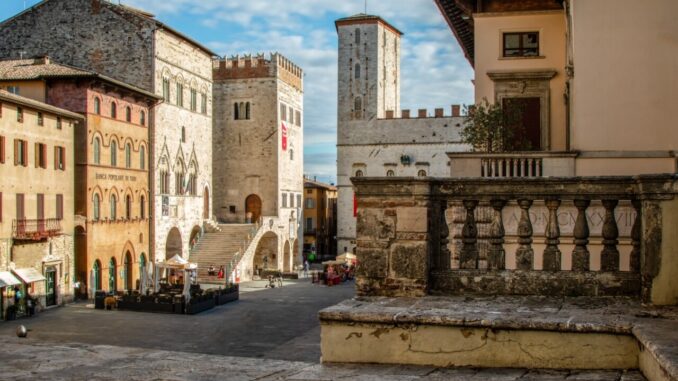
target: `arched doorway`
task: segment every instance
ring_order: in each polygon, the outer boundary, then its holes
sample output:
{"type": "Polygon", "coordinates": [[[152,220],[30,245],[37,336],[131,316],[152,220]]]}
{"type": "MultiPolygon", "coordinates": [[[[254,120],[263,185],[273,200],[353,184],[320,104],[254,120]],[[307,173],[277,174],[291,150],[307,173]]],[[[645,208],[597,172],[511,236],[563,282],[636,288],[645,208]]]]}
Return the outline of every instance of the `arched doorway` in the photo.
{"type": "Polygon", "coordinates": [[[292,262],[298,264],[303,262],[300,255],[299,250],[299,239],[297,239],[293,241],[292,246],[292,262]]]}
{"type": "Polygon", "coordinates": [[[117,278],[116,273],[117,265],[116,261],[114,257],[112,257],[109,262],[109,281],[108,290],[113,292],[117,291],[117,278]]]}
{"type": "Polygon", "coordinates": [[[209,190],[206,186],[204,190],[203,201],[203,219],[209,219],[210,214],[209,199],[209,190]]]}
{"type": "Polygon", "coordinates": [[[146,271],[146,257],[145,253],[142,252],[139,258],[139,281],[141,285],[142,278],[147,274],[146,271]]]}
{"type": "Polygon", "coordinates": [[[102,289],[102,282],[101,263],[99,260],[95,260],[92,271],[92,280],[93,284],[92,286],[94,291],[97,291],[102,289]]]}
{"type": "Polygon", "coordinates": [[[166,242],[166,259],[169,259],[176,255],[182,256],[182,243],[181,234],[178,228],[174,227],[169,232],[166,242]]]}
{"type": "Polygon", "coordinates": [[[290,241],[286,241],[284,246],[283,253],[283,271],[286,272],[290,272],[291,270],[290,246],[290,241]]]}
{"type": "Polygon", "coordinates": [[[74,234],[76,275],[75,281],[80,283],[80,288],[75,291],[79,294],[76,297],[86,298],[87,296],[89,282],[87,274],[88,274],[87,255],[87,235],[85,229],[81,226],[76,226],[74,234]]]}
{"type": "Polygon", "coordinates": [[[189,249],[192,250],[200,238],[201,234],[201,228],[198,226],[194,226],[191,232],[189,242],[189,249]]]}
{"type": "Polygon", "coordinates": [[[126,290],[131,290],[134,288],[133,283],[133,261],[131,253],[127,251],[124,258],[124,284],[126,290]]]}
{"type": "Polygon", "coordinates": [[[262,236],[257,246],[253,260],[253,264],[252,266],[255,275],[259,275],[259,270],[273,269],[277,269],[277,263],[278,241],[278,237],[274,232],[269,231],[262,236]]]}
{"type": "Polygon", "coordinates": [[[258,195],[252,194],[246,198],[245,207],[246,214],[248,221],[246,222],[254,223],[259,220],[262,212],[262,203],[261,199],[258,195]]]}

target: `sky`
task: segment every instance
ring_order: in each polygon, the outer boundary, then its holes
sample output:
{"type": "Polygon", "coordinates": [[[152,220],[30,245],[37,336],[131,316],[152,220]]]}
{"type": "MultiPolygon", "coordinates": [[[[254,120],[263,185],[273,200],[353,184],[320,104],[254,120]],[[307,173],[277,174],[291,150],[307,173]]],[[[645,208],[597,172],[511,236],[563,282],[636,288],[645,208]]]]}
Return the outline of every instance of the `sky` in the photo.
{"type": "MultiPolygon", "coordinates": [[[[120,0],[120,2],[153,13],[157,18],[223,56],[278,52],[290,59],[304,70],[304,174],[326,182],[336,182],[337,68],[337,36],[333,20],[365,11],[365,0],[120,0]]],[[[442,107],[449,113],[451,104],[469,104],[473,102],[473,72],[451,31],[433,0],[368,0],[366,13],[380,16],[404,33],[401,43],[401,108],[415,110],[421,108],[432,109],[442,107]]],[[[0,19],[5,19],[39,2],[38,0],[1,0],[0,19]]]]}

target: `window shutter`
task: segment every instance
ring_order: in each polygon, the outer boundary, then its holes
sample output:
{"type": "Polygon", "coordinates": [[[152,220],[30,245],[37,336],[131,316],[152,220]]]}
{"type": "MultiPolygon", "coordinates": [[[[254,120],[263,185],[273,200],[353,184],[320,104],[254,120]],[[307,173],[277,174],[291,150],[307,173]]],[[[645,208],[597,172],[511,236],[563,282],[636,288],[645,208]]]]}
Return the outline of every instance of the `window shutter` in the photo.
{"type": "Polygon", "coordinates": [[[14,139],[14,164],[15,166],[19,164],[19,143],[18,139],[14,139]]]}
{"type": "Polygon", "coordinates": [[[34,152],[35,160],[35,166],[36,168],[40,167],[40,158],[41,148],[39,144],[40,143],[35,143],[35,154],[34,152]]]}
{"type": "Polygon", "coordinates": [[[42,157],[44,161],[45,162],[41,163],[43,168],[47,169],[47,161],[46,157],[47,153],[47,146],[48,145],[44,144],[42,146],[42,157]]]}
{"type": "Polygon", "coordinates": [[[57,170],[59,169],[58,165],[58,161],[59,157],[58,156],[58,148],[56,145],[54,148],[54,169],[57,170]]]}
{"type": "Polygon", "coordinates": [[[0,163],[5,163],[5,138],[4,136],[0,136],[0,163]]]}
{"type": "Polygon", "coordinates": [[[62,158],[61,159],[62,170],[66,171],[66,154],[65,147],[61,147],[60,151],[61,151],[62,158]]]}
{"type": "Polygon", "coordinates": [[[22,141],[21,143],[23,146],[23,166],[28,166],[28,142],[26,141],[22,141]]]}
{"type": "Polygon", "coordinates": [[[56,218],[60,220],[64,219],[63,218],[63,195],[61,194],[57,194],[56,197],[56,218]]]}

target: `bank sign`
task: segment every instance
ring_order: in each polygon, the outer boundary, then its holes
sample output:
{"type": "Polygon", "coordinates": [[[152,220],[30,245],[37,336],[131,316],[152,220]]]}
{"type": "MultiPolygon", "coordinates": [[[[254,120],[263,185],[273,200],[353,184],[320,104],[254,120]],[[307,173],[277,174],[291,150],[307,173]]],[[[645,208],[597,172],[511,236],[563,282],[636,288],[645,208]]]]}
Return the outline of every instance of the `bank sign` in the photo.
{"type": "Polygon", "coordinates": [[[281,123],[282,141],[282,150],[285,151],[287,150],[287,144],[288,130],[284,122],[281,123]]]}

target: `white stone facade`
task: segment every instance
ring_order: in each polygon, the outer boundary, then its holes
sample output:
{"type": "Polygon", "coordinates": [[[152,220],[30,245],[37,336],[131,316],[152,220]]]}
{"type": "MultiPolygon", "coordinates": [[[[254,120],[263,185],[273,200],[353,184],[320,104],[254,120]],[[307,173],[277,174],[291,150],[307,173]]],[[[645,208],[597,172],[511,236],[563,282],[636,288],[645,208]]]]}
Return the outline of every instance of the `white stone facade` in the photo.
{"type": "Polygon", "coordinates": [[[272,54],[268,60],[261,56],[235,57],[214,62],[214,138],[213,142],[214,158],[214,214],[219,221],[230,223],[246,222],[261,216],[267,221],[274,221],[275,227],[270,230],[278,236],[278,269],[288,269],[301,262],[301,203],[303,192],[303,71],[280,54],[272,54]],[[260,205],[259,211],[247,202],[249,197],[258,198],[260,205]],[[289,255],[284,254],[286,244],[291,248],[289,255]]]}
{"type": "Polygon", "coordinates": [[[158,29],[155,33],[154,91],[157,95],[170,97],[154,109],[153,161],[154,165],[154,235],[155,261],[163,261],[169,251],[171,256],[179,252],[174,234],[172,248],[167,247],[169,232],[175,228],[180,232],[181,256],[188,257],[191,233],[202,227],[204,219],[211,219],[212,169],[212,55],[173,34],[158,29]],[[166,188],[162,183],[164,173],[169,177],[166,188]],[[177,96],[182,89],[182,97],[177,96]],[[177,187],[177,182],[183,183],[177,187]]]}
{"type": "Polygon", "coordinates": [[[448,152],[467,151],[468,147],[462,143],[459,135],[464,119],[459,116],[442,116],[442,110],[436,110],[435,117],[421,109],[418,118],[410,118],[408,110],[400,110],[400,32],[377,16],[359,15],[339,20],[336,22],[339,40],[338,79],[337,181],[338,187],[338,202],[337,253],[354,252],[355,242],[354,194],[350,178],[356,176],[382,177],[387,176],[413,177],[418,176],[448,177],[450,173],[448,152]]]}

